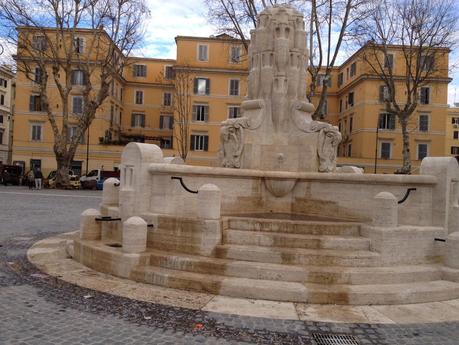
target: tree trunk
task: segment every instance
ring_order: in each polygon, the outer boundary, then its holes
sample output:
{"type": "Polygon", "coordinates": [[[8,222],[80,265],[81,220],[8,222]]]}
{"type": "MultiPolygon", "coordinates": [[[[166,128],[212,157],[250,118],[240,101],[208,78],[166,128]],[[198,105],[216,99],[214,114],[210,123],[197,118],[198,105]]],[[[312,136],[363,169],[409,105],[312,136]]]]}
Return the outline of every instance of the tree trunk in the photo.
{"type": "Polygon", "coordinates": [[[60,155],[56,154],[57,167],[56,176],[56,185],[55,183],[56,188],[69,188],[70,186],[69,172],[71,165],[71,160],[70,160],[64,155],[60,155]]]}
{"type": "Polygon", "coordinates": [[[411,165],[410,148],[409,133],[407,128],[408,124],[408,118],[410,117],[403,115],[399,115],[399,122],[401,126],[402,132],[402,139],[403,143],[402,152],[403,161],[402,166],[400,169],[398,169],[396,173],[405,174],[411,174],[411,165]]]}

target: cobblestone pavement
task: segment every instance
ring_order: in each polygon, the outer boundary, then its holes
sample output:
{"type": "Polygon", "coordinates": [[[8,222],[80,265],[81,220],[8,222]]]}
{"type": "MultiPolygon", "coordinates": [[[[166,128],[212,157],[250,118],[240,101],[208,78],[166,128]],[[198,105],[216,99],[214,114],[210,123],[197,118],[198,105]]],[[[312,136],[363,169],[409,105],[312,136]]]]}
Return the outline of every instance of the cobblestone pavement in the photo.
{"type": "MultiPolygon", "coordinates": [[[[356,344],[419,345],[459,345],[459,323],[395,325],[338,324],[289,320],[276,320],[220,314],[205,312],[135,301],[78,287],[41,273],[27,261],[25,254],[28,247],[38,240],[57,232],[63,232],[77,228],[79,215],[87,207],[97,207],[101,196],[100,192],[74,191],[31,191],[21,188],[0,188],[0,344],[225,344],[316,344],[314,334],[319,333],[343,334],[354,338],[356,344]]],[[[354,343],[342,341],[329,344],[345,345],[354,343]]]]}

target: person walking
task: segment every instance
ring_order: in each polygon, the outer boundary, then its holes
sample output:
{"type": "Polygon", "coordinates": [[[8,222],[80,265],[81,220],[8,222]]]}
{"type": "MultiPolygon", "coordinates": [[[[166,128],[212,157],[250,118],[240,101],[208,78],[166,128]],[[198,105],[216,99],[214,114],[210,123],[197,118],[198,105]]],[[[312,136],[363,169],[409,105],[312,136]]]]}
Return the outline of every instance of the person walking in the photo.
{"type": "Polygon", "coordinates": [[[41,171],[40,168],[37,168],[34,174],[35,180],[35,189],[40,190],[42,189],[42,182],[43,176],[41,171]]]}
{"type": "Polygon", "coordinates": [[[28,173],[26,174],[27,180],[27,184],[30,190],[31,189],[34,187],[35,177],[33,169],[30,169],[28,173]]]}

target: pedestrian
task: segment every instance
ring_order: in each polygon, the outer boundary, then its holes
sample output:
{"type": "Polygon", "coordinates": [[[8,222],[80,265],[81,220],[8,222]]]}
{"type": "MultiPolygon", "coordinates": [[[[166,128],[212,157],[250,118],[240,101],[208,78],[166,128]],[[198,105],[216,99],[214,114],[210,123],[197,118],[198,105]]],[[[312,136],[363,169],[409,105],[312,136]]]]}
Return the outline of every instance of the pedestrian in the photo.
{"type": "Polygon", "coordinates": [[[26,175],[27,180],[27,184],[30,190],[31,189],[34,187],[35,177],[33,170],[34,169],[30,169],[28,173],[26,175]]]}
{"type": "Polygon", "coordinates": [[[35,189],[40,190],[42,189],[42,182],[43,176],[41,171],[40,168],[37,168],[34,174],[35,180],[35,189]]]}

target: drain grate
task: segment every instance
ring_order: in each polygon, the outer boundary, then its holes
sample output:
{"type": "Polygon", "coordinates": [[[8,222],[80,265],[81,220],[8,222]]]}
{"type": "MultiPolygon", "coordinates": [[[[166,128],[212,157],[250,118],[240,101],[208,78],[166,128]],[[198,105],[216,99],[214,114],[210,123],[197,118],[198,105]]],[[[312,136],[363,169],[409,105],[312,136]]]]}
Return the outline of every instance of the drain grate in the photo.
{"type": "Polygon", "coordinates": [[[360,345],[360,344],[353,336],[349,335],[342,334],[322,333],[312,333],[312,335],[316,343],[316,345],[360,345]]]}

